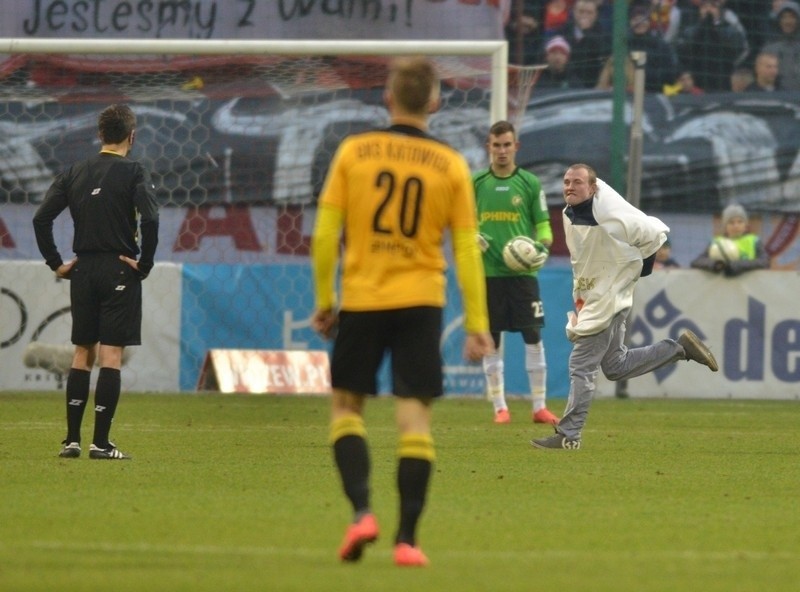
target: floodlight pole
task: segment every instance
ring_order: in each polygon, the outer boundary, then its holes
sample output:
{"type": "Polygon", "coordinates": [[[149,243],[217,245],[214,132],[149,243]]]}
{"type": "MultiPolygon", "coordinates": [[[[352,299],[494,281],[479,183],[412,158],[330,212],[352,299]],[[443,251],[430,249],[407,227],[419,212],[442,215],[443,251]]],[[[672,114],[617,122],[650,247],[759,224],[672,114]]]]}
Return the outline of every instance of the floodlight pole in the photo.
{"type": "Polygon", "coordinates": [[[642,169],[643,135],[642,127],[645,80],[645,69],[647,54],[642,51],[633,51],[630,55],[634,65],[634,78],[633,107],[631,123],[627,180],[627,188],[626,192],[628,201],[633,205],[638,208],[640,204],[642,169]]]}
{"type": "MultiPolygon", "coordinates": [[[[633,110],[632,108],[626,193],[627,200],[635,207],[640,207],[642,168],[643,136],[642,127],[645,80],[646,53],[641,51],[635,51],[630,54],[634,67],[633,110]]],[[[616,382],[615,387],[615,394],[617,398],[628,398],[628,380],[624,379],[616,382]]],[[[630,332],[626,331],[624,341],[626,346],[630,347],[630,332]]]]}

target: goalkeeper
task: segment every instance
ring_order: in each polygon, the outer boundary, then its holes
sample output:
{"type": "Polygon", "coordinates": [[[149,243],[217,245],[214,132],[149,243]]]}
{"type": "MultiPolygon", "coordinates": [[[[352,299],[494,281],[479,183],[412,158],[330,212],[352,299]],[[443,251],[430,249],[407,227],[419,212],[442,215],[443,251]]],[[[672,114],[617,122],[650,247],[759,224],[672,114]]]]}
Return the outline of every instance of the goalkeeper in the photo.
{"type": "Polygon", "coordinates": [[[509,121],[500,121],[491,126],[487,143],[490,160],[489,168],[475,173],[473,179],[475,189],[479,229],[478,241],[482,251],[486,280],[490,330],[495,346],[495,352],[483,357],[483,366],[487,387],[487,395],[494,405],[494,423],[507,424],[511,419],[505,396],[503,354],[501,348],[502,332],[521,332],[525,350],[525,363],[532,399],[532,420],[536,423],[557,424],[559,420],[546,406],[546,359],[541,333],[545,320],[536,271],[523,272],[511,271],[503,261],[502,251],[508,239],[522,235],[533,238],[547,247],[552,243],[552,234],[545,196],[538,177],[516,165],[515,156],[520,146],[513,126],[509,121]]]}

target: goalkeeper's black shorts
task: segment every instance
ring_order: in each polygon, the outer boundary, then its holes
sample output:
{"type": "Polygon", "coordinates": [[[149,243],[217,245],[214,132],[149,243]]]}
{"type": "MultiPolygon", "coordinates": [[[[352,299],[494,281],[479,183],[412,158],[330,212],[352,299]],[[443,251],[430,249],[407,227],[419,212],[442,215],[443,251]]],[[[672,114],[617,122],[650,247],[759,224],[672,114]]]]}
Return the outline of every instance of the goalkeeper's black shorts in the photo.
{"type": "Polygon", "coordinates": [[[517,332],[530,328],[540,328],[544,326],[545,320],[543,307],[540,297],[539,283],[537,277],[526,275],[503,277],[487,277],[487,302],[491,332],[517,332]]]}

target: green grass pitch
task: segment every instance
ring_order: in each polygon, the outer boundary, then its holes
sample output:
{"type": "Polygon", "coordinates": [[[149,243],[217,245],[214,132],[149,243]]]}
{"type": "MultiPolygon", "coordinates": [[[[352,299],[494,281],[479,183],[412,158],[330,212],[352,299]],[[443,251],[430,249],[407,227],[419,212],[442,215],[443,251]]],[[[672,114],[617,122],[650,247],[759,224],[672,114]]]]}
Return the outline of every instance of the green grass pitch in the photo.
{"type": "MultiPolygon", "coordinates": [[[[84,427],[84,456],[74,461],[56,458],[63,432],[63,394],[4,393],[0,397],[0,588],[4,592],[51,591],[340,591],[425,592],[575,590],[596,592],[795,591],[800,581],[800,427],[798,402],[642,400],[597,400],[593,406],[580,451],[539,451],[528,445],[531,437],[549,434],[549,427],[529,423],[529,401],[512,400],[513,424],[493,426],[490,403],[475,399],[446,399],[436,403],[434,433],[438,456],[428,504],[419,529],[419,541],[432,562],[427,569],[401,569],[392,565],[391,550],[397,511],[394,477],[396,437],[391,398],[370,401],[366,412],[373,466],[373,502],[383,533],[358,564],[339,564],[335,553],[350,516],[327,445],[328,400],[322,397],[123,394],[112,437],[133,461],[91,461],[86,457],[92,426],[90,409],[84,427]]],[[[562,412],[564,400],[553,400],[552,410],[562,412]]]]}

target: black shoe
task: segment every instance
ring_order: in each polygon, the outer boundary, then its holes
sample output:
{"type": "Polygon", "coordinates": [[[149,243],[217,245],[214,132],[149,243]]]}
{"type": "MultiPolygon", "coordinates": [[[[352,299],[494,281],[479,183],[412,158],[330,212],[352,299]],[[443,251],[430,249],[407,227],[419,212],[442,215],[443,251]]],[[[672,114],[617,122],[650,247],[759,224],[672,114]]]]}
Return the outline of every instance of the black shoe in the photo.
{"type": "Polygon", "coordinates": [[[687,329],[677,338],[677,343],[683,347],[686,359],[695,361],[708,367],[714,372],[718,372],[718,365],[715,358],[709,349],[699,338],[695,333],[687,329]]]}
{"type": "Polygon", "coordinates": [[[531,440],[531,444],[536,448],[543,449],[557,449],[578,450],[581,446],[581,442],[580,438],[573,439],[569,439],[564,435],[558,432],[550,437],[531,440]]]}
{"type": "Polygon", "coordinates": [[[64,458],[76,458],[80,457],[81,452],[81,448],[79,442],[69,442],[69,444],[66,440],[61,443],[64,445],[62,449],[59,454],[59,457],[64,458]]]}
{"type": "Polygon", "coordinates": [[[104,449],[98,447],[93,444],[90,446],[89,457],[91,459],[127,460],[131,460],[131,457],[125,454],[116,448],[113,443],[109,443],[109,447],[104,449]]]}

